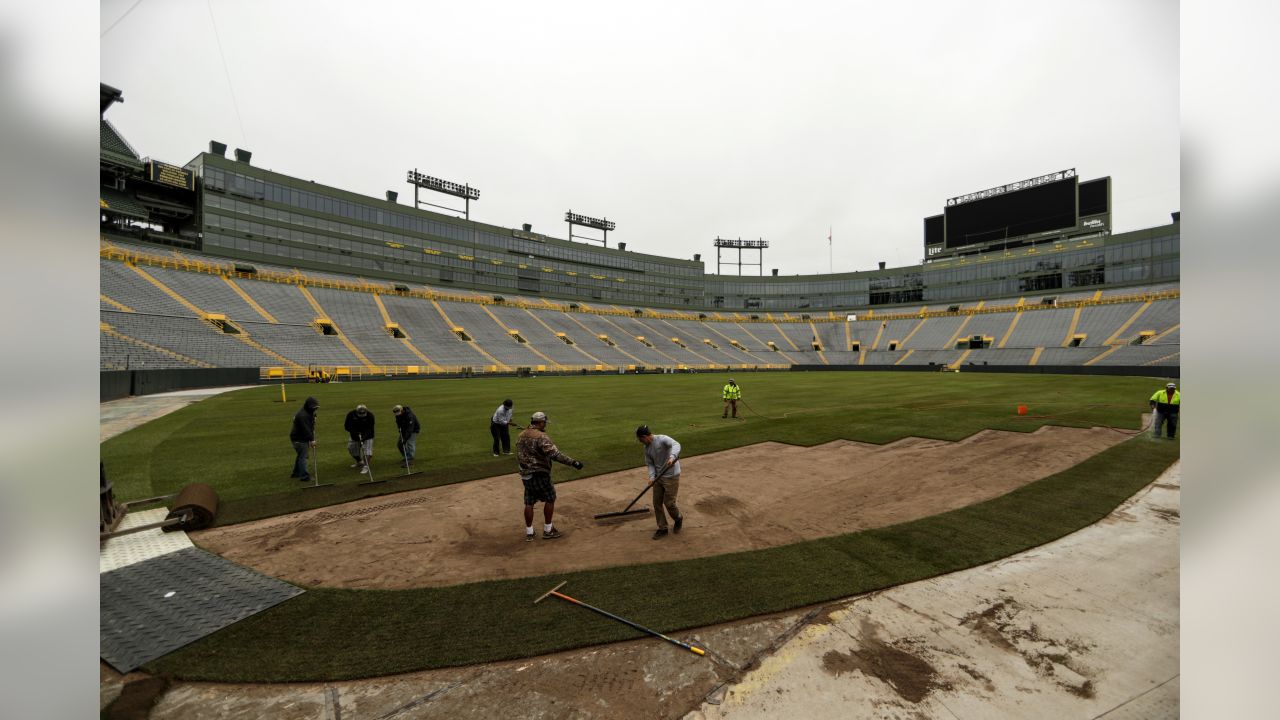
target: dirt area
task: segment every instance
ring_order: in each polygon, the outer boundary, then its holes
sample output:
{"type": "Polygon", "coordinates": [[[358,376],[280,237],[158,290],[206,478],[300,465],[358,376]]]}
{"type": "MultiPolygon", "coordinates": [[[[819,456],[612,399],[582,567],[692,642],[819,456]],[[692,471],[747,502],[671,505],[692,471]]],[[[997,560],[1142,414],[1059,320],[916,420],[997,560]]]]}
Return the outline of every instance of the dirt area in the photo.
{"type": "MultiPolygon", "coordinates": [[[[306,586],[384,589],[436,586],[652,562],[657,543],[649,539],[655,524],[652,513],[631,520],[596,522],[592,515],[622,509],[648,481],[642,468],[557,485],[556,524],[566,535],[561,540],[524,542],[521,482],[514,474],[353,503],[191,534],[198,545],[271,576],[306,586]]],[[[948,511],[998,496],[1028,483],[1066,469],[1130,437],[1129,433],[1102,428],[1080,429],[1045,426],[1031,434],[985,430],[957,443],[911,437],[882,446],[840,440],[812,448],[766,443],[684,459],[678,502],[685,515],[684,532],[661,540],[662,560],[677,560],[763,548],[899,523],[948,511]]]]}

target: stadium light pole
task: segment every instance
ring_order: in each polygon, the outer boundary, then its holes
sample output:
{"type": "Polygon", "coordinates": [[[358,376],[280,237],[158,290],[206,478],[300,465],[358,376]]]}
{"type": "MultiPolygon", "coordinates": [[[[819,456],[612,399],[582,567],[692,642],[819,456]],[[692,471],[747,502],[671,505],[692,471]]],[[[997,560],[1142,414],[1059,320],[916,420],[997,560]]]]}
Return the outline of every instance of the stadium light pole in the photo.
{"type": "Polygon", "coordinates": [[[769,247],[769,242],[762,239],[753,240],[731,239],[725,239],[718,237],[713,241],[717,251],[717,275],[720,275],[721,259],[721,248],[737,249],[737,263],[724,263],[738,266],[738,275],[742,276],[742,267],[755,265],[759,268],[759,275],[763,277],[763,250],[769,247]],[[743,248],[758,251],[758,263],[743,263],[742,258],[742,252],[743,248]]]}
{"type": "Polygon", "coordinates": [[[461,184],[421,174],[418,169],[407,171],[407,182],[414,186],[414,207],[418,210],[421,204],[452,212],[462,212],[464,219],[469,220],[469,201],[478,199],[481,191],[466,184],[461,184]],[[464,199],[464,209],[460,211],[455,208],[429,203],[419,200],[419,189],[430,190],[464,199]]]}
{"type": "Polygon", "coordinates": [[[576,238],[596,242],[601,242],[603,247],[607,247],[607,232],[616,228],[616,223],[605,218],[596,218],[579,214],[570,210],[565,213],[565,220],[569,226],[569,240],[576,238]],[[572,231],[575,225],[603,230],[603,239],[598,239],[587,236],[575,236],[572,231]]]}

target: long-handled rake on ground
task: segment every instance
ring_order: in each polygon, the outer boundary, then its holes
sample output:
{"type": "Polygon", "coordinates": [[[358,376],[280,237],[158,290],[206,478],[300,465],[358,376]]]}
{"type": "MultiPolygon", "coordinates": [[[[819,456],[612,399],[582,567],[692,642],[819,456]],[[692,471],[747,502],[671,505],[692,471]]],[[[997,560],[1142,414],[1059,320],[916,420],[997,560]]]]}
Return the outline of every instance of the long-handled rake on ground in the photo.
{"type": "Polygon", "coordinates": [[[405,452],[405,438],[399,437],[397,446],[402,455],[402,465],[406,471],[401,475],[396,476],[402,478],[409,477],[421,474],[421,471],[413,469],[413,464],[405,452]]]}
{"type": "Polygon", "coordinates": [[[332,486],[332,483],[320,484],[318,481],[318,463],[317,454],[313,446],[311,454],[312,464],[312,474],[313,484],[302,486],[303,489],[312,489],[320,487],[325,487],[332,486]]]}
{"type": "Polygon", "coordinates": [[[386,479],[380,480],[375,479],[371,465],[371,455],[365,453],[366,446],[362,436],[357,434],[360,446],[361,458],[368,475],[368,480],[356,484],[363,485],[386,482],[386,479]]]}
{"type": "Polygon", "coordinates": [[[632,506],[651,489],[656,481],[664,476],[671,466],[667,466],[654,480],[649,482],[646,486],[626,507],[623,511],[602,513],[594,515],[593,519],[598,520],[643,515],[649,512],[650,508],[646,506],[632,510],[632,506]]]}
{"type": "Polygon", "coordinates": [[[603,610],[573,598],[557,591],[568,582],[563,581],[556,586],[536,599],[533,604],[538,603],[549,596],[553,596],[576,605],[583,607],[633,628],[671,643],[700,656],[706,656],[706,650],[675,639],[603,610]]]}

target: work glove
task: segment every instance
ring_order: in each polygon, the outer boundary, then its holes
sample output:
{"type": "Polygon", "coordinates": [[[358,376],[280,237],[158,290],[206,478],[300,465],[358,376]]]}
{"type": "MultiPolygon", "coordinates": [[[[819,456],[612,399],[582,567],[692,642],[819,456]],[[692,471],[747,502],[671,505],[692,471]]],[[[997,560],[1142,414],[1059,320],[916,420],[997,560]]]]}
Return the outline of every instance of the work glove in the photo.
{"type": "Polygon", "coordinates": [[[572,465],[575,469],[579,470],[583,469],[584,466],[582,462],[580,461],[575,460],[572,464],[572,465]]]}

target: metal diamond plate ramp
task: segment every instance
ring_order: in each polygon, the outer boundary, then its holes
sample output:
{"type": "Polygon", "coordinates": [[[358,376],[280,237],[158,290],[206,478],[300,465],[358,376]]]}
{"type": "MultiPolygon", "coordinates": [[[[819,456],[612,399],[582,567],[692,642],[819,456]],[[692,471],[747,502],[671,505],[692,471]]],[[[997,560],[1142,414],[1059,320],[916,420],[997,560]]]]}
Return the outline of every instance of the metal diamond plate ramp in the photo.
{"type": "Polygon", "coordinates": [[[193,546],[133,564],[100,575],[100,657],[119,672],[126,673],[168,653],[302,593],[302,589],[256,572],[193,546]]]}

